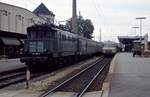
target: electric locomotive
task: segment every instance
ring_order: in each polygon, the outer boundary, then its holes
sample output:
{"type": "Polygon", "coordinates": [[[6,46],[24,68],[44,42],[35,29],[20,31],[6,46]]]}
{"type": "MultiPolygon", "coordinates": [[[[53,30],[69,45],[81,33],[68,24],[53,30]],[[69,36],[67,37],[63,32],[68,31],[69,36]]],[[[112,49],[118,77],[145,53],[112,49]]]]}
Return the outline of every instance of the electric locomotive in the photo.
{"type": "Polygon", "coordinates": [[[80,59],[81,57],[86,56],[93,55],[101,52],[101,51],[103,44],[99,42],[96,42],[94,41],[83,37],[65,30],[59,29],[59,27],[52,25],[44,24],[40,24],[42,25],[34,25],[30,27],[27,28],[27,38],[24,42],[24,53],[21,59],[21,62],[25,62],[25,64],[29,66],[37,64],[47,64],[52,63],[51,65],[56,63],[56,64],[61,61],[62,62],[69,62],[80,59]]]}

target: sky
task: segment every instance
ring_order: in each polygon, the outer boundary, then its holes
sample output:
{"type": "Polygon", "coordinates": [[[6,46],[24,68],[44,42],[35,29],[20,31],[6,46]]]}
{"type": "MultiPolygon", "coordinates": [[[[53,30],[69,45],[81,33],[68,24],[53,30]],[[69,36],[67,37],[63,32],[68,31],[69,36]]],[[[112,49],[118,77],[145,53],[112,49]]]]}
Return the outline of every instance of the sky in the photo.
{"type": "MultiPolygon", "coordinates": [[[[77,13],[79,16],[79,10],[84,19],[90,19],[94,25],[95,28],[94,33],[93,35],[95,40],[100,40],[100,34],[103,41],[110,40],[118,42],[118,36],[125,36],[136,35],[140,35],[139,32],[140,29],[136,29],[136,31],[131,27],[138,26],[139,28],[140,21],[135,18],[138,17],[146,17],[146,19],[142,21],[142,34],[148,33],[150,37],[150,8],[149,3],[150,5],[150,0],[77,0],[77,13]],[[100,33],[101,30],[101,34],[100,33]]],[[[25,8],[31,11],[32,11],[42,2],[46,5],[49,10],[53,12],[56,16],[56,18],[55,16],[56,21],[64,21],[71,17],[72,15],[72,0],[0,0],[0,2],[8,3],[9,4],[14,5],[25,8]]]]}

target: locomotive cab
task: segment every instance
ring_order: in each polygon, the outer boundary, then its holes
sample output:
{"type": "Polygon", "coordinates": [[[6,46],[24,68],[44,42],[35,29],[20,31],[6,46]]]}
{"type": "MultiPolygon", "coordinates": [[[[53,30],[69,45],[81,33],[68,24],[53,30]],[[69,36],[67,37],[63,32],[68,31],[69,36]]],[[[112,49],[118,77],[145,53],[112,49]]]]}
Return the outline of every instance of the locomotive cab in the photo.
{"type": "MultiPolygon", "coordinates": [[[[48,58],[47,54],[48,55],[49,55],[55,50],[54,46],[57,38],[56,39],[57,34],[56,36],[56,31],[52,29],[50,28],[52,27],[46,26],[42,26],[44,25],[40,26],[39,25],[37,26],[33,26],[28,28],[27,31],[27,39],[25,40],[24,47],[24,53],[22,59],[21,57],[21,62],[27,62],[26,64],[30,63],[28,62],[31,61],[37,60],[35,62],[40,60],[42,59],[43,61],[41,62],[46,62],[46,61],[48,58]]],[[[37,63],[39,63],[38,61],[37,63]]]]}
{"type": "Polygon", "coordinates": [[[25,45],[25,49],[29,51],[28,52],[33,54],[33,56],[35,52],[38,53],[44,54],[45,53],[51,53],[47,51],[52,51],[53,47],[52,49],[52,45],[49,44],[53,44],[53,43],[56,38],[55,35],[56,37],[55,33],[57,33],[53,30],[47,27],[46,26],[43,30],[43,28],[39,26],[40,27],[33,28],[35,27],[31,28],[33,27],[27,29],[28,35],[27,37],[29,38],[26,40],[25,41],[27,45],[25,45]]]}

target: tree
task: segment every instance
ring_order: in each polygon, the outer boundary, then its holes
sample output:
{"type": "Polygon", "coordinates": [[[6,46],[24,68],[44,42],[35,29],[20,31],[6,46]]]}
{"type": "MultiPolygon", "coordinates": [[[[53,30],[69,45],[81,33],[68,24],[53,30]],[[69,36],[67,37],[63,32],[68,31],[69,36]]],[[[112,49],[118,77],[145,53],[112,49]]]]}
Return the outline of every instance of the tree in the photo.
{"type": "MultiPolygon", "coordinates": [[[[77,18],[78,28],[78,34],[90,39],[92,38],[92,33],[93,35],[94,28],[93,24],[90,19],[83,19],[83,17],[82,16],[78,16],[77,18]]],[[[68,18],[66,25],[65,25],[67,29],[71,31],[72,27],[71,26],[72,18],[70,18],[69,20],[68,18]]]]}

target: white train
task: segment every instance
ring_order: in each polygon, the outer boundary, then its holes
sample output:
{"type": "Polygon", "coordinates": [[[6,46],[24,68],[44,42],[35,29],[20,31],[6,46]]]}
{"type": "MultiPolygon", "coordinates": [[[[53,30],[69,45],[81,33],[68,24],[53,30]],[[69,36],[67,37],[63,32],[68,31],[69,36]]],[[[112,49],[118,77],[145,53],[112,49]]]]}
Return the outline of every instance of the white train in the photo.
{"type": "Polygon", "coordinates": [[[118,47],[117,49],[117,43],[109,41],[105,42],[104,43],[104,47],[103,45],[102,51],[104,55],[115,55],[116,54],[118,50],[117,51],[118,47]]]}

